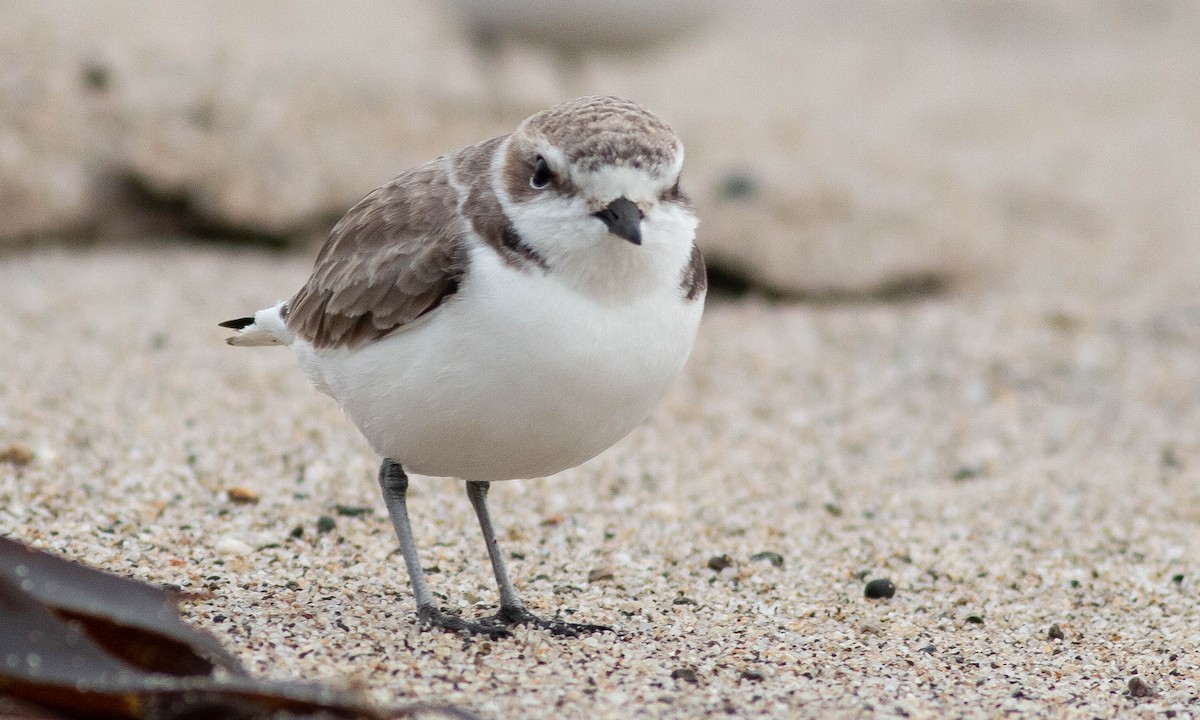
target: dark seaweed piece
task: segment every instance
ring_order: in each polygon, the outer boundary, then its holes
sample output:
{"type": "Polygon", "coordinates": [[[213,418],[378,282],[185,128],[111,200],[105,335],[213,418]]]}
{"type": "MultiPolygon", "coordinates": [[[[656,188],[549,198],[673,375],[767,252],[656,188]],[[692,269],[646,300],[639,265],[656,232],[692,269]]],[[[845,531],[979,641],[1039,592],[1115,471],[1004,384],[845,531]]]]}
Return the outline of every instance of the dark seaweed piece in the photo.
{"type": "Polygon", "coordinates": [[[246,720],[341,718],[349,720],[382,720],[420,715],[471,720],[475,717],[454,707],[419,704],[383,710],[367,704],[356,695],[309,683],[257,680],[247,676],[241,666],[219,646],[215,638],[182,623],[171,595],[158,588],[80,566],[0,537],[0,716],[17,720],[65,717],[86,720],[177,720],[211,718],[246,720]],[[199,660],[222,672],[195,673],[199,660]],[[160,659],[164,666],[143,666],[160,659]],[[208,657],[223,660],[219,665],[209,662],[208,657]]]}
{"type": "Polygon", "coordinates": [[[25,593],[55,612],[59,617],[77,622],[95,643],[135,667],[175,675],[209,675],[217,666],[234,675],[246,675],[246,669],[215,638],[184,623],[178,613],[175,597],[161,588],[102,572],[26,546],[11,539],[0,537],[0,576],[15,584],[25,593]]]}

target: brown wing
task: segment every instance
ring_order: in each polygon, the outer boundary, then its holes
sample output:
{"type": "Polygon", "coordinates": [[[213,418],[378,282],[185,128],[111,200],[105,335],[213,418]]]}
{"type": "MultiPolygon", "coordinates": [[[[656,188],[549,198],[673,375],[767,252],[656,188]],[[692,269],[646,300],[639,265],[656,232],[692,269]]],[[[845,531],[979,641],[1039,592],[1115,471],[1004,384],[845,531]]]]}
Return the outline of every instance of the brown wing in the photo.
{"type": "Polygon", "coordinates": [[[289,303],[287,319],[288,328],[319,348],[354,347],[386,335],[430,312],[456,291],[467,261],[463,245],[464,226],[457,212],[458,194],[448,181],[445,160],[438,160],[402,175],[366,196],[337,223],[317,258],[311,278],[289,303]]]}

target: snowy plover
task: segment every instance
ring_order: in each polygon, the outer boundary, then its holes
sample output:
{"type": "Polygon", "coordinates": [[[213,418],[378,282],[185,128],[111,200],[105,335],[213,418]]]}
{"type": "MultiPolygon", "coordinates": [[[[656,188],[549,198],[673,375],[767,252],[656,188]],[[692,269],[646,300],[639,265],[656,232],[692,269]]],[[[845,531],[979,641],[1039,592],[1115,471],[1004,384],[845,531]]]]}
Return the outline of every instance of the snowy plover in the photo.
{"type": "Polygon", "coordinates": [[[337,223],[319,254],[311,277],[292,299],[222,325],[240,331],[227,341],[234,345],[289,345],[315,386],[336,399],[383,459],[378,479],[403,555],[422,622],[449,630],[498,636],[511,624],[531,624],[566,636],[605,628],[537,618],[522,605],[507,574],[486,504],[489,481],[547,476],[581,464],[617,442],[647,417],[688,358],[701,316],[707,282],[702,257],[694,241],[697,219],[679,184],[684,151],[677,135],[657,117],[632,101],[587,96],[529,116],[513,133],[469,146],[402,174],[365,197],[337,223]],[[407,468],[416,474],[462,478],[480,524],[501,596],[498,614],[474,623],[439,610],[426,584],[406,510],[407,468]]]}

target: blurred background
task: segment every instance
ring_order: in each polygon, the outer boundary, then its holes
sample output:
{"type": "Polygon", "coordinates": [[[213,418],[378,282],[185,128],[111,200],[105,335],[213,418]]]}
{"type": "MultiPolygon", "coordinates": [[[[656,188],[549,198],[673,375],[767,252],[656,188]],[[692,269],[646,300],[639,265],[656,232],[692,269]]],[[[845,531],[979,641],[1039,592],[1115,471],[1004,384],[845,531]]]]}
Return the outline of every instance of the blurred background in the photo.
{"type": "Polygon", "coordinates": [[[715,273],[728,284],[790,297],[883,297],[960,288],[1101,292],[1136,281],[1194,286],[1200,259],[1200,7],[1194,0],[842,0],[793,2],[497,0],[362,0],[351,2],[188,2],[5,0],[0,3],[0,249],[48,240],[100,243],[185,235],[310,249],[336,218],[365,193],[402,170],[468,143],[508,131],[524,116],[569,97],[610,92],[639,100],[673,124],[688,146],[686,185],[702,213],[701,241],[715,273]]]}

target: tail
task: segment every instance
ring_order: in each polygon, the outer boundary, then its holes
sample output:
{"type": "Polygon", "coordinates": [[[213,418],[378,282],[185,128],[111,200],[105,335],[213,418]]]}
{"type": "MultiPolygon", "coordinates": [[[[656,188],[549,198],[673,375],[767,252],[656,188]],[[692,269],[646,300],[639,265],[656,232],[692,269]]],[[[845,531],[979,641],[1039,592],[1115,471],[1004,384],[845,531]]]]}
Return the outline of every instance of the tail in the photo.
{"type": "Polygon", "coordinates": [[[229,345],[246,346],[289,345],[294,337],[286,326],[287,304],[285,300],[270,308],[260,310],[251,317],[240,318],[219,323],[219,326],[233,329],[239,332],[235,335],[226,339],[229,345]]]}

